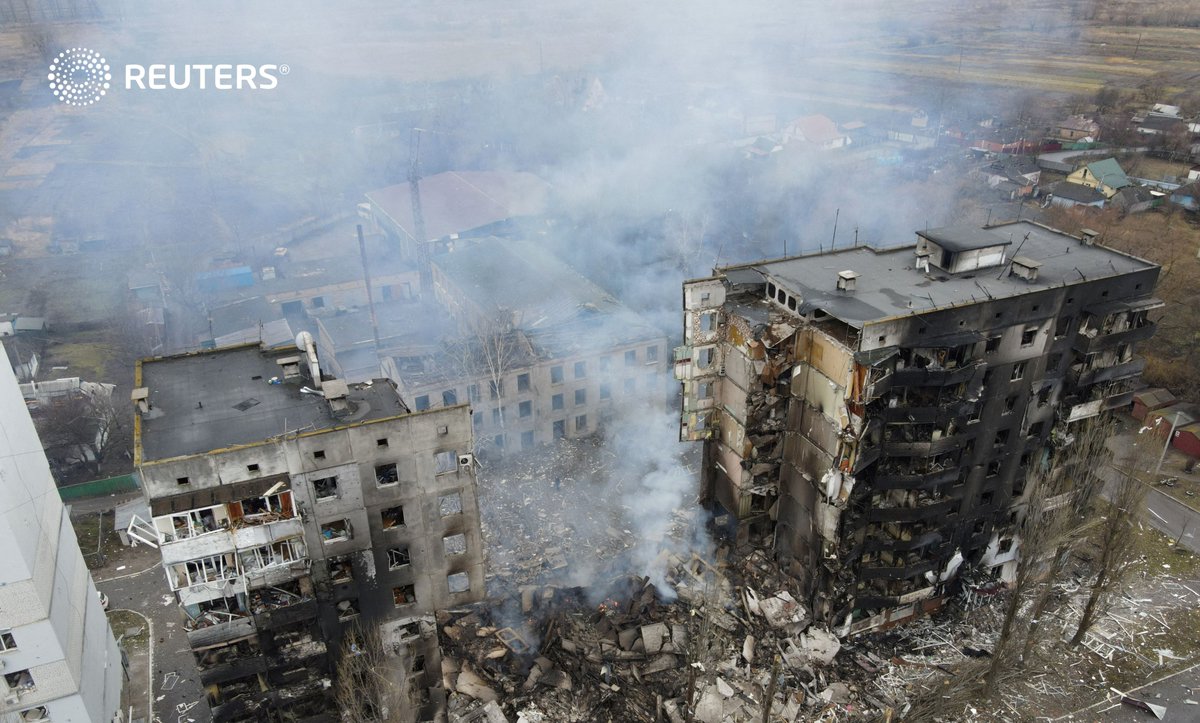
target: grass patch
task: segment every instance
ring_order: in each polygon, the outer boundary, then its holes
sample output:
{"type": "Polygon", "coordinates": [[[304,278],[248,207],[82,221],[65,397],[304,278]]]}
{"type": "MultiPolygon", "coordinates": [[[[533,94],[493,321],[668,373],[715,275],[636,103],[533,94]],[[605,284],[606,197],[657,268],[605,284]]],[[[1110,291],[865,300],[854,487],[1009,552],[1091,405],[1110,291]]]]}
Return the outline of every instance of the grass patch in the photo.
{"type": "Polygon", "coordinates": [[[128,610],[114,610],[108,613],[108,620],[115,636],[121,638],[126,650],[132,652],[132,649],[146,649],[149,639],[149,631],[147,623],[140,615],[128,610]],[[130,629],[138,629],[135,635],[125,635],[130,629]]]}
{"type": "Polygon", "coordinates": [[[76,340],[53,343],[48,349],[46,367],[55,366],[68,366],[66,376],[77,376],[88,381],[98,381],[105,378],[107,365],[116,353],[112,345],[97,333],[73,335],[76,340]]]}
{"type": "Polygon", "coordinates": [[[113,528],[113,516],[110,512],[103,514],[93,514],[76,518],[71,520],[85,562],[89,570],[99,569],[105,566],[108,560],[121,554],[122,548],[118,537],[113,528]],[[103,544],[99,541],[103,533],[103,544]]]}

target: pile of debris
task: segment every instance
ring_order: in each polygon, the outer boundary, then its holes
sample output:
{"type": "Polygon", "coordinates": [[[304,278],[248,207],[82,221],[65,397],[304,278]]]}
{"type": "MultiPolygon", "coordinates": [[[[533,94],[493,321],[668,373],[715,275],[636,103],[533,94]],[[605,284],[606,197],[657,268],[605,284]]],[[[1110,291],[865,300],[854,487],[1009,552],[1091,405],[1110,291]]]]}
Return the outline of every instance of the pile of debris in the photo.
{"type": "Polygon", "coordinates": [[[864,694],[861,684],[838,682],[829,669],[842,646],[835,634],[809,624],[807,609],[784,588],[766,595],[739,574],[740,568],[770,569],[761,555],[742,559],[737,568],[696,558],[670,560],[669,590],[658,590],[644,578],[625,576],[591,587],[524,586],[506,601],[439,613],[439,636],[451,723],[515,721],[658,721],[712,723],[743,720],[868,720],[891,710],[886,703],[864,694]]]}

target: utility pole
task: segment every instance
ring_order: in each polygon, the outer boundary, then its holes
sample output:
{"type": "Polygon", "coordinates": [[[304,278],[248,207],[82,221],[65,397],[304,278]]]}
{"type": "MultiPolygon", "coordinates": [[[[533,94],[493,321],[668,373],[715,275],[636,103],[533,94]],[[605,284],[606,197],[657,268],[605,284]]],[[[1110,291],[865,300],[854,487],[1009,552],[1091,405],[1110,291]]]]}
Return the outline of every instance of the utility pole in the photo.
{"type": "MultiPolygon", "coordinates": [[[[1181,412],[1177,411],[1173,421],[1162,452],[1155,468],[1155,473],[1157,476],[1160,472],[1169,448],[1174,436],[1175,431],[1180,420],[1181,412]]],[[[1159,422],[1160,424],[1162,419],[1160,416],[1159,422]]]]}
{"type": "Polygon", "coordinates": [[[413,225],[413,234],[416,247],[420,278],[420,290],[422,294],[432,289],[432,278],[427,240],[419,187],[420,174],[420,140],[423,129],[413,128],[410,137],[410,164],[409,171],[410,201],[413,225]]]}
{"type": "Polygon", "coordinates": [[[377,363],[380,355],[380,345],[377,318],[374,302],[370,275],[362,224],[356,226],[361,262],[363,267],[368,305],[372,327],[375,352],[377,363]]]}

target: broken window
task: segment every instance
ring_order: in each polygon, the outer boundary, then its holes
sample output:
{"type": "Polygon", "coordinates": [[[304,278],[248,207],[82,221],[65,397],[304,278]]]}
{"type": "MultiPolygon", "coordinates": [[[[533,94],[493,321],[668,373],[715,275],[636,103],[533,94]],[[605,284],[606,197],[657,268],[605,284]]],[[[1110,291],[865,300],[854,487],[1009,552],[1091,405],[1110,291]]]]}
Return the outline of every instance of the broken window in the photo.
{"type": "Polygon", "coordinates": [[[322,524],[320,527],[320,536],[325,544],[347,540],[351,539],[352,535],[349,521],[345,519],[341,519],[322,524]]]}
{"type": "Polygon", "coordinates": [[[351,561],[347,556],[340,556],[338,557],[330,558],[327,563],[329,576],[332,582],[340,584],[341,583],[349,582],[353,580],[353,571],[351,561]]]}
{"type": "Polygon", "coordinates": [[[999,348],[1002,337],[1000,336],[993,336],[986,340],[985,347],[985,352],[996,352],[999,348]]]}
{"type": "Polygon", "coordinates": [[[696,358],[697,360],[697,366],[702,369],[711,367],[715,358],[715,347],[706,347],[697,350],[696,358]]]}
{"type": "Polygon", "coordinates": [[[240,573],[238,567],[236,558],[231,554],[210,556],[172,565],[168,576],[172,584],[172,588],[177,590],[185,587],[237,577],[240,573]]]}
{"type": "Polygon", "coordinates": [[[522,373],[517,375],[517,380],[518,392],[529,392],[531,389],[531,381],[529,373],[522,373]]]}
{"type": "Polygon", "coordinates": [[[1046,370],[1049,372],[1057,371],[1061,363],[1064,354],[1059,353],[1050,355],[1048,358],[1046,370]]]}
{"type": "Polygon", "coordinates": [[[1033,437],[1040,437],[1042,433],[1044,426],[1044,422],[1039,421],[1031,425],[1029,429],[1028,436],[1033,437]]]}
{"type": "Polygon", "coordinates": [[[312,452],[314,459],[322,460],[325,459],[326,455],[324,450],[316,450],[312,452]]]}
{"type": "Polygon", "coordinates": [[[611,384],[607,383],[601,383],[599,386],[599,399],[604,400],[611,399],[611,384]]]}
{"type": "Polygon", "coordinates": [[[438,507],[440,516],[445,517],[462,513],[462,504],[461,495],[457,493],[453,493],[439,497],[438,507]]]}
{"type": "Polygon", "coordinates": [[[343,622],[356,618],[359,614],[359,608],[357,599],[350,599],[338,602],[336,608],[338,616],[338,620],[343,622]]]}
{"type": "Polygon", "coordinates": [[[410,554],[408,545],[391,548],[387,550],[389,569],[394,570],[410,564],[410,554]]]}
{"type": "Polygon", "coordinates": [[[384,448],[388,447],[389,443],[387,438],[381,438],[376,440],[377,447],[384,448]]]}
{"type": "Polygon", "coordinates": [[[1051,387],[1045,387],[1038,393],[1037,400],[1038,407],[1046,406],[1049,402],[1052,389],[1051,387]]]}
{"type": "Polygon", "coordinates": [[[260,470],[260,465],[256,463],[247,465],[247,471],[251,473],[258,473],[260,470]]]}
{"type": "Polygon", "coordinates": [[[652,345],[645,348],[645,359],[647,363],[653,363],[658,361],[658,345],[652,345]]]}
{"type": "Polygon", "coordinates": [[[1015,409],[1018,397],[1015,395],[1009,395],[1005,400],[1003,410],[1004,414],[1011,413],[1015,409]]]}
{"type": "Polygon", "coordinates": [[[1062,316],[1057,319],[1054,335],[1056,339],[1060,339],[1064,337],[1068,334],[1072,319],[1070,316],[1062,316]]]}
{"type": "Polygon", "coordinates": [[[586,377],[586,361],[579,361],[574,363],[574,379],[581,379],[586,377]]]}
{"type": "Polygon", "coordinates": [[[388,463],[375,466],[375,473],[377,485],[384,486],[398,483],[398,467],[396,463],[388,463]]]}
{"type": "Polygon", "coordinates": [[[586,404],[587,398],[587,389],[577,389],[574,393],[574,403],[576,406],[586,404]]]}
{"type": "Polygon", "coordinates": [[[555,366],[551,367],[550,371],[552,384],[561,384],[564,379],[563,367],[560,364],[555,366]]]}
{"type": "Polygon", "coordinates": [[[991,505],[994,499],[994,493],[989,491],[982,494],[980,498],[980,504],[986,506],[991,505]]]}
{"type": "Polygon", "coordinates": [[[560,393],[552,396],[552,410],[560,410],[564,408],[564,395],[560,393]]]}
{"type": "Polygon", "coordinates": [[[1024,347],[1031,346],[1036,340],[1037,333],[1039,329],[1037,326],[1031,326],[1025,328],[1022,333],[1021,342],[1021,346],[1024,347]]]}
{"type": "Polygon", "coordinates": [[[3,652],[16,649],[17,647],[15,639],[13,635],[10,631],[6,631],[0,634],[0,652],[3,652]]]}
{"type": "Polygon", "coordinates": [[[624,356],[625,366],[631,366],[636,365],[637,361],[637,354],[636,350],[629,350],[625,352],[624,356]]]}
{"type": "Polygon", "coordinates": [[[463,572],[459,572],[447,576],[447,580],[448,588],[450,593],[462,593],[469,591],[469,578],[467,573],[463,572]]]}
{"type": "Polygon", "coordinates": [[[994,446],[1003,446],[1007,445],[1009,438],[1009,430],[1005,429],[1006,430],[1001,430],[996,433],[994,439],[994,446]]]}
{"type": "Polygon", "coordinates": [[[457,471],[457,456],[456,451],[445,451],[434,453],[435,475],[440,475],[457,471]]]}
{"type": "Polygon", "coordinates": [[[404,510],[402,504],[392,507],[381,509],[381,520],[382,528],[386,530],[405,526],[404,510]]]}
{"type": "Polygon", "coordinates": [[[408,584],[392,588],[394,603],[397,607],[416,603],[415,585],[408,584]]]}
{"type": "Polygon", "coordinates": [[[534,431],[526,431],[521,433],[521,449],[526,450],[531,449],[534,445],[534,431]]]}
{"type": "Polygon", "coordinates": [[[699,314],[699,331],[703,333],[707,333],[714,330],[716,322],[716,311],[707,311],[699,314]]]}
{"type": "Polygon", "coordinates": [[[1026,362],[1019,362],[1013,365],[1010,381],[1017,381],[1023,378],[1026,367],[1026,362]]]}
{"type": "Polygon", "coordinates": [[[314,496],[317,501],[323,501],[337,498],[338,494],[337,476],[332,476],[313,480],[314,496]]]}
{"type": "Polygon", "coordinates": [[[186,476],[176,478],[176,480],[178,485],[186,485],[190,483],[190,478],[186,476]]]}
{"type": "Polygon", "coordinates": [[[522,418],[527,418],[532,416],[532,401],[524,401],[519,403],[519,416],[522,418]]]}
{"type": "Polygon", "coordinates": [[[587,415],[578,415],[575,419],[575,430],[578,432],[583,432],[587,430],[587,415]]]}
{"type": "Polygon", "coordinates": [[[457,404],[457,395],[456,390],[450,389],[442,392],[442,401],[444,406],[453,406],[457,404]]]}
{"type": "Polygon", "coordinates": [[[467,543],[465,534],[458,534],[454,535],[443,537],[444,551],[444,555],[458,555],[465,554],[467,550],[467,543]]]}
{"type": "Polygon", "coordinates": [[[19,715],[19,720],[23,723],[52,723],[49,715],[48,708],[44,706],[40,706],[22,711],[19,715]]]}
{"type": "Polygon", "coordinates": [[[239,551],[238,554],[243,572],[252,572],[266,568],[280,566],[304,560],[306,556],[306,550],[302,539],[297,537],[277,541],[273,543],[239,551]]]}
{"type": "Polygon", "coordinates": [[[430,399],[429,395],[420,395],[415,398],[415,407],[416,411],[422,411],[430,409],[430,399]]]}
{"type": "Polygon", "coordinates": [[[1006,538],[999,541],[998,553],[1007,553],[1012,551],[1013,547],[1013,538],[1006,538]]]}
{"type": "Polygon", "coordinates": [[[425,668],[425,657],[422,655],[418,655],[413,658],[411,666],[411,672],[416,673],[424,672],[425,668]]]}
{"type": "Polygon", "coordinates": [[[26,691],[34,689],[36,687],[32,677],[28,670],[19,670],[4,675],[7,686],[10,691],[26,691]]]}
{"type": "Polygon", "coordinates": [[[553,435],[555,439],[560,439],[565,438],[565,420],[558,420],[553,423],[553,435]]]}
{"type": "Polygon", "coordinates": [[[1001,460],[993,460],[988,463],[987,472],[987,476],[991,477],[992,476],[998,475],[1001,469],[1001,460]]]}

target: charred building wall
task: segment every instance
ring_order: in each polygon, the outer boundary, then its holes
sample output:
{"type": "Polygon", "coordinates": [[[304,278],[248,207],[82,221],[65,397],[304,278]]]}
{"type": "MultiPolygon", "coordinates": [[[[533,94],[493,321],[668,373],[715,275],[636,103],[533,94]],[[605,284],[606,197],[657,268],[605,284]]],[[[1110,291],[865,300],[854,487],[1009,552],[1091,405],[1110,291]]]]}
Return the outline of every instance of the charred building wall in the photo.
{"type": "Polygon", "coordinates": [[[960,566],[981,568],[1003,580],[1012,574],[1019,548],[1016,532],[1027,493],[1024,479],[1071,423],[1129,403],[1143,365],[1132,349],[1155,331],[1148,314],[1162,304],[1150,297],[1160,269],[1152,264],[1035,224],[1023,223],[993,229],[947,228],[922,233],[916,246],[883,250],[859,248],[731,268],[684,285],[685,345],[675,350],[676,375],[684,384],[681,438],[705,441],[703,485],[707,502],[729,518],[739,542],[769,545],[806,593],[817,618],[853,631],[873,627],[935,608],[954,585],[960,566]],[[1014,254],[1007,232],[1025,233],[1021,255],[1014,254]]]}
{"type": "MultiPolygon", "coordinates": [[[[320,386],[297,369],[295,350],[269,353],[250,346],[144,361],[138,367],[137,463],[153,519],[135,522],[134,534],[161,549],[167,580],[185,615],[189,641],[198,660],[216,721],[324,715],[332,704],[321,682],[333,676],[347,639],[385,622],[386,653],[421,673],[434,635],[418,623],[433,610],[479,600],[483,594],[483,550],[476,497],[470,414],[466,404],[412,414],[386,380],[351,386],[326,378],[320,386]]],[[[445,698],[436,692],[440,681],[407,675],[413,720],[433,720],[445,698]]]]}

